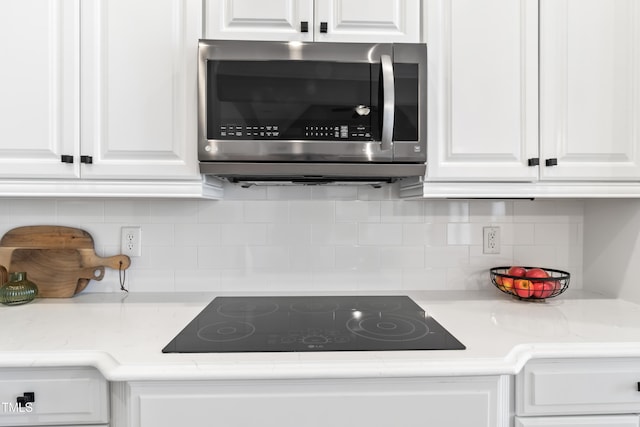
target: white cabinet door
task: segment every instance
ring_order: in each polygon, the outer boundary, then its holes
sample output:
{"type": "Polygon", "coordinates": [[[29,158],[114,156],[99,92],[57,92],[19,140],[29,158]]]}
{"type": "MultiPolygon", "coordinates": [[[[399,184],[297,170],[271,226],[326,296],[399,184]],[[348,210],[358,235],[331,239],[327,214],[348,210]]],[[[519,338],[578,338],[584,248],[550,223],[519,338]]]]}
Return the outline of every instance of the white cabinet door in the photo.
{"type": "Polygon", "coordinates": [[[636,0],[540,0],[540,137],[541,163],[550,158],[557,159],[557,167],[541,167],[541,178],[547,180],[579,179],[584,180],[640,180],[640,3],[636,0]]]}
{"type": "Polygon", "coordinates": [[[412,42],[416,43],[420,41],[420,0],[315,0],[315,21],[314,32],[316,41],[363,42],[412,42]],[[321,32],[322,24],[326,24],[326,32],[321,32]]]}
{"type": "Polygon", "coordinates": [[[419,0],[272,0],[267,2],[260,0],[205,0],[206,28],[204,37],[213,39],[260,40],[302,41],[369,42],[420,42],[421,5],[419,0]],[[303,22],[307,23],[307,32],[302,32],[303,22]],[[322,30],[323,23],[327,30],[322,30]]]}
{"type": "Polygon", "coordinates": [[[538,157],[538,0],[427,0],[425,13],[428,53],[428,142],[427,180],[435,181],[532,181],[538,179],[538,168],[528,166],[528,159],[538,157]]]}
{"type": "Polygon", "coordinates": [[[204,0],[206,21],[205,38],[214,39],[257,40],[308,41],[313,41],[313,0],[273,0],[267,1],[245,0],[204,0]],[[307,25],[307,31],[303,32],[302,26],[305,21],[307,25]]]}
{"type": "Polygon", "coordinates": [[[104,424],[109,423],[108,386],[107,382],[98,371],[92,368],[50,367],[52,368],[0,368],[0,426],[12,426],[104,424]],[[18,398],[24,399],[28,394],[31,401],[21,406],[17,403],[18,398]]]}
{"type": "Polygon", "coordinates": [[[81,22],[82,81],[81,155],[92,157],[92,164],[82,165],[82,179],[112,178],[125,179],[177,179],[198,177],[196,115],[197,44],[202,28],[202,3],[198,0],[83,0],[81,22]]]}
{"type": "Polygon", "coordinates": [[[79,176],[79,164],[61,163],[61,155],[75,155],[79,141],[79,88],[78,84],[79,58],[79,0],[3,0],[0,4],[0,51],[2,55],[2,65],[0,69],[0,171],[0,177],[23,178],[74,178],[79,176]]]}
{"type": "Polygon", "coordinates": [[[350,427],[357,425],[377,427],[400,426],[505,427],[509,426],[509,377],[460,377],[456,378],[399,379],[301,380],[238,381],[141,382],[114,385],[113,391],[120,394],[112,399],[114,403],[123,402],[122,407],[114,406],[114,418],[129,427],[170,427],[179,426],[202,427],[214,425],[243,427],[248,426],[276,427],[287,426],[326,427],[350,427]]]}
{"type": "Polygon", "coordinates": [[[640,413],[640,392],[638,392],[638,378],[640,378],[640,358],[586,358],[584,359],[542,359],[530,361],[516,377],[516,414],[521,416],[546,415],[623,414],[640,413]]]}

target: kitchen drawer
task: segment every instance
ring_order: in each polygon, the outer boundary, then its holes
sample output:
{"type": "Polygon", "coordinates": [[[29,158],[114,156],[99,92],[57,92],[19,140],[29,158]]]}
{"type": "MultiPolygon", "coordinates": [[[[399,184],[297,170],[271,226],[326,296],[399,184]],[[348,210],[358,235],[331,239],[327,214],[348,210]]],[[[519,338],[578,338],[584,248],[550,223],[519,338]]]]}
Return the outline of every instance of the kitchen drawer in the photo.
{"type": "Polygon", "coordinates": [[[507,427],[510,423],[508,411],[511,386],[510,378],[506,376],[485,377],[390,378],[368,379],[328,379],[205,381],[167,381],[120,383],[112,384],[114,425],[130,427],[162,427],[257,426],[264,427],[301,426],[306,427],[401,426],[492,427],[507,427]]]}
{"type": "Polygon", "coordinates": [[[636,415],[593,415],[591,416],[571,416],[549,417],[515,417],[515,427],[640,427],[640,417],[636,415]]]}
{"type": "Polygon", "coordinates": [[[590,358],[588,359],[553,359],[535,360],[527,363],[516,379],[516,415],[553,415],[633,413],[640,412],[640,394],[638,390],[640,381],[640,358],[590,358]]]}
{"type": "Polygon", "coordinates": [[[54,368],[0,368],[0,426],[26,426],[98,424],[108,422],[108,384],[99,372],[92,368],[71,368],[58,367],[54,368]],[[21,407],[17,403],[18,397],[22,397],[26,394],[33,393],[34,401],[21,407]]]}

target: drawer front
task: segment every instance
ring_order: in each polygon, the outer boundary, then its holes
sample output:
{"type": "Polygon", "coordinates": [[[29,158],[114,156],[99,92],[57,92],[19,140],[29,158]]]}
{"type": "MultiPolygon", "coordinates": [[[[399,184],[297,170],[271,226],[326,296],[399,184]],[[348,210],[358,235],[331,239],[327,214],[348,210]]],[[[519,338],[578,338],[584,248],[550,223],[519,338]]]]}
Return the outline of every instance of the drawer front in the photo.
{"type": "Polygon", "coordinates": [[[58,368],[0,369],[0,426],[49,425],[68,425],[108,423],[108,386],[106,381],[95,369],[89,368],[58,368]],[[34,401],[21,405],[16,401],[27,396],[33,392],[34,401]]]}
{"type": "Polygon", "coordinates": [[[601,359],[557,359],[535,360],[527,364],[516,379],[516,415],[549,415],[634,413],[640,411],[640,394],[638,390],[640,379],[640,359],[632,358],[605,358],[601,359]]]}
{"type": "MultiPolygon", "coordinates": [[[[131,400],[124,413],[128,427],[163,427],[186,426],[192,427],[227,426],[258,426],[265,427],[302,426],[306,427],[401,426],[494,427],[506,427],[511,424],[508,415],[509,381],[508,377],[412,379],[288,380],[212,382],[137,382],[127,384],[123,392],[131,400]]],[[[114,420],[118,420],[118,399],[114,398],[115,408],[114,420]]]]}
{"type": "Polygon", "coordinates": [[[552,417],[531,417],[529,418],[515,417],[515,427],[640,427],[640,417],[635,415],[625,415],[597,416],[574,416],[552,417]]]}

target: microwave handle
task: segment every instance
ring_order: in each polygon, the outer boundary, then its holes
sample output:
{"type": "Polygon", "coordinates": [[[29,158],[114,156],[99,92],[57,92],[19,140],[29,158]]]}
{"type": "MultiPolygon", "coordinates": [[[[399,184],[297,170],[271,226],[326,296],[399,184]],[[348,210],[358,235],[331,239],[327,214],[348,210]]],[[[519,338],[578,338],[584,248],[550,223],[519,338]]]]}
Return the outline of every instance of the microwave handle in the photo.
{"type": "Polygon", "coordinates": [[[383,105],[382,126],[382,130],[380,148],[384,151],[391,149],[393,144],[392,140],[393,136],[395,105],[394,78],[392,61],[390,55],[381,55],[381,63],[383,90],[383,105]]]}

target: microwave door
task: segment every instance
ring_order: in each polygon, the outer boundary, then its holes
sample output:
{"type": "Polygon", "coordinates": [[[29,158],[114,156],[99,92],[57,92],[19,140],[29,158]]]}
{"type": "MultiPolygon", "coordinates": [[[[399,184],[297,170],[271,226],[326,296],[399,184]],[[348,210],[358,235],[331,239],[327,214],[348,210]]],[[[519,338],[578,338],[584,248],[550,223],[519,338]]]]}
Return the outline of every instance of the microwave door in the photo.
{"type": "Polygon", "coordinates": [[[392,160],[391,140],[393,136],[394,112],[394,90],[393,69],[390,56],[385,55],[385,64],[362,62],[303,60],[232,60],[208,61],[207,136],[210,151],[217,160],[355,162],[388,162],[392,160]],[[386,141],[381,145],[383,131],[386,141]],[[380,71],[383,64],[386,70],[380,71]]]}

